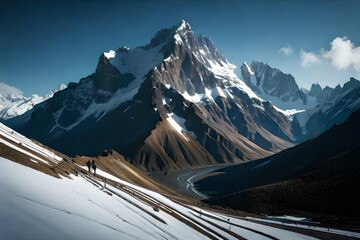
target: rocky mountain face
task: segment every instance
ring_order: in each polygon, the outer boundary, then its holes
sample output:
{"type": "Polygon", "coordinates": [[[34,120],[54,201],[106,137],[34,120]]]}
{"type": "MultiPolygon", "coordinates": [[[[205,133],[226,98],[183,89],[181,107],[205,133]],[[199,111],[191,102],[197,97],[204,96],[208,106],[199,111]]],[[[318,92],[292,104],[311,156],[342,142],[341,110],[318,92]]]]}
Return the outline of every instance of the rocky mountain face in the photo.
{"type": "Polygon", "coordinates": [[[259,98],[234,72],[235,66],[229,63],[214,46],[210,39],[203,36],[196,37],[189,24],[183,21],[177,26],[159,31],[148,45],[133,49],[121,48],[115,51],[104,52],[100,57],[95,73],[75,83],[70,83],[67,88],[54,94],[52,98],[38,105],[29,112],[5,123],[22,133],[69,155],[95,155],[107,148],[114,149],[126,157],[131,163],[148,171],[167,171],[222,163],[247,161],[267,156],[293,145],[293,136],[290,119],[274,109],[272,104],[259,98]]]}
{"type": "Polygon", "coordinates": [[[245,61],[240,68],[240,75],[247,85],[260,97],[265,100],[271,101],[273,105],[285,111],[290,109],[303,110],[308,110],[315,107],[319,104],[323,104],[333,102],[356,88],[360,87],[360,81],[352,77],[342,87],[340,84],[333,88],[328,86],[322,88],[319,84],[315,83],[311,86],[310,91],[299,87],[291,74],[287,74],[278,69],[270,67],[268,64],[258,61],[253,61],[249,66],[245,61]]]}
{"type": "MultiPolygon", "coordinates": [[[[294,116],[293,125],[299,125],[302,130],[302,134],[298,136],[299,141],[307,139],[318,136],[318,135],[332,127],[334,125],[339,124],[343,122],[355,111],[360,108],[360,82],[352,77],[349,82],[345,83],[343,87],[338,86],[332,90],[330,94],[328,95],[329,99],[313,108],[302,112],[296,113],[294,116]]],[[[322,93],[326,93],[327,89],[331,89],[327,87],[323,89],[322,93]]],[[[325,96],[320,94],[319,94],[316,96],[325,96]]]]}
{"type": "Polygon", "coordinates": [[[35,105],[40,103],[52,97],[55,92],[65,89],[66,85],[63,84],[56,89],[51,91],[51,92],[44,96],[40,96],[35,94],[30,97],[25,97],[20,90],[0,82],[0,120],[6,120],[15,117],[24,113],[32,109],[35,105]]]}
{"type": "Polygon", "coordinates": [[[323,88],[318,84],[313,84],[308,94],[310,96],[316,97],[318,103],[323,103],[330,102],[339,97],[339,95],[344,94],[342,93],[348,92],[359,87],[360,87],[360,81],[356,79],[351,77],[349,81],[344,84],[342,88],[339,84],[333,88],[327,86],[323,88]]]}
{"type": "Polygon", "coordinates": [[[244,62],[240,69],[242,78],[249,87],[262,98],[270,101],[276,106],[283,110],[298,109],[307,109],[313,107],[315,104],[313,99],[309,99],[303,91],[302,92],[296,82],[294,77],[290,74],[286,74],[278,69],[270,67],[268,64],[258,61],[254,61],[249,65],[244,62]]]}

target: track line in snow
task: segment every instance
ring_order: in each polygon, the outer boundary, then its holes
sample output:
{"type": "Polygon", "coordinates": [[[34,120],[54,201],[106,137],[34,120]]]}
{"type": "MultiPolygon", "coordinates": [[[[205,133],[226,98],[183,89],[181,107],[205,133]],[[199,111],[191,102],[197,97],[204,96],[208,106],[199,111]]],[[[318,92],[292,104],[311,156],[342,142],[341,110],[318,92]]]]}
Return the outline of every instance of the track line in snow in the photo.
{"type": "MultiPolygon", "coordinates": [[[[257,234],[261,235],[264,237],[275,240],[277,240],[279,239],[275,237],[257,230],[240,225],[223,219],[224,216],[216,216],[216,217],[209,214],[205,211],[199,211],[195,209],[190,209],[193,211],[198,213],[200,218],[206,221],[209,221],[202,218],[200,217],[203,215],[208,217],[209,218],[228,224],[232,226],[238,227],[254,233],[257,234]]],[[[188,207],[187,206],[181,203],[178,204],[180,204],[186,207],[188,207]]],[[[195,213],[194,216],[196,216],[195,213]]]]}
{"type": "Polygon", "coordinates": [[[340,234],[335,232],[325,231],[320,231],[315,228],[311,228],[309,225],[309,228],[296,226],[292,225],[281,224],[272,222],[269,222],[259,221],[255,219],[249,219],[247,220],[255,223],[264,225],[269,226],[274,228],[283,229],[293,232],[296,232],[304,235],[318,237],[317,235],[322,236],[319,238],[324,239],[359,239],[359,237],[354,235],[348,234],[350,235],[340,234]]]}
{"type": "Polygon", "coordinates": [[[203,221],[204,221],[218,229],[236,238],[237,239],[247,239],[245,238],[244,238],[240,235],[239,235],[236,233],[217,224],[208,220],[204,219],[200,216],[198,216],[193,213],[191,213],[193,216],[198,218],[202,220],[203,221]]]}
{"type": "MultiPolygon", "coordinates": [[[[162,219],[149,211],[143,208],[137,204],[133,202],[128,199],[125,198],[119,194],[112,190],[108,188],[105,189],[109,191],[113,194],[123,199],[131,204],[140,210],[146,213],[155,219],[165,224],[167,223],[162,219]]],[[[87,176],[84,176],[85,178],[86,179],[92,183],[100,189],[103,188],[103,185],[101,184],[96,180],[91,177],[87,176]]],[[[130,193],[129,195],[131,196],[130,193]]]]}

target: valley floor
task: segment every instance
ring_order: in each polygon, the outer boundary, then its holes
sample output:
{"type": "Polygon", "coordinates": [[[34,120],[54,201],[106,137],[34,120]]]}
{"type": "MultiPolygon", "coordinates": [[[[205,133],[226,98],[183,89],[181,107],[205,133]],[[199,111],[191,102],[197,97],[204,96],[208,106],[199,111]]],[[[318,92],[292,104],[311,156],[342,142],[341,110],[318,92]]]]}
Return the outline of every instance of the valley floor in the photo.
{"type": "Polygon", "coordinates": [[[151,173],[151,176],[157,180],[165,185],[170,187],[180,193],[188,197],[194,198],[200,200],[209,198],[208,196],[196,190],[194,183],[195,182],[200,179],[207,176],[212,172],[225,167],[229,166],[234,164],[227,164],[223,165],[213,166],[208,167],[193,169],[177,171],[166,173],[151,173]]]}

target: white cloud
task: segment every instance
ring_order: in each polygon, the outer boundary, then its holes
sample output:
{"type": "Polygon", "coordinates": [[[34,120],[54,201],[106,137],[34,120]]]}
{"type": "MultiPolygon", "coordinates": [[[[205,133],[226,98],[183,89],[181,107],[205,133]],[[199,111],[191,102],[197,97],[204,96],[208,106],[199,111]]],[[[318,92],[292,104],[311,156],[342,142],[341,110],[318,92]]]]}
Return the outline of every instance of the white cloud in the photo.
{"type": "Polygon", "coordinates": [[[349,68],[354,68],[358,72],[360,72],[360,46],[355,46],[350,40],[345,37],[336,37],[331,43],[331,48],[328,50],[321,49],[318,54],[311,52],[306,52],[303,48],[300,52],[301,60],[302,60],[301,65],[303,67],[307,67],[313,64],[317,63],[326,62],[330,64],[334,67],[339,70],[346,70],[349,68]]]}
{"type": "Polygon", "coordinates": [[[301,66],[304,67],[308,67],[314,64],[322,62],[321,61],[320,59],[315,53],[311,52],[307,52],[303,49],[301,49],[300,52],[301,62],[301,66]]]}
{"type": "Polygon", "coordinates": [[[340,70],[345,70],[349,68],[349,67],[353,67],[356,71],[360,71],[360,46],[355,47],[353,43],[348,39],[345,37],[342,38],[338,37],[331,42],[331,49],[327,51],[323,50],[321,54],[323,58],[329,60],[332,65],[336,68],[340,70]]]}
{"type": "Polygon", "coordinates": [[[278,51],[286,56],[288,56],[292,54],[294,50],[291,46],[287,45],[289,46],[286,46],[282,48],[278,49],[280,50],[278,51]]]}

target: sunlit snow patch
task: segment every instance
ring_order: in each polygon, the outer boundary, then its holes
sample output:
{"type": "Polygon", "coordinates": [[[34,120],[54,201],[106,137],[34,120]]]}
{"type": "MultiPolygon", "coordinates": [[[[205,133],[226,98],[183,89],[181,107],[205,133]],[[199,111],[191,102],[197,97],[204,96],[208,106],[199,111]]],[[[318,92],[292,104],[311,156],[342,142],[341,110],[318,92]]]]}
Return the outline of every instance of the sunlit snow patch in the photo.
{"type": "Polygon", "coordinates": [[[184,124],[186,120],[185,119],[178,116],[173,113],[169,114],[168,113],[168,118],[165,119],[170,123],[170,124],[173,128],[175,130],[187,141],[190,141],[190,139],[183,133],[187,132],[191,134],[194,138],[196,138],[195,134],[193,132],[187,131],[185,126],[184,124]]]}

